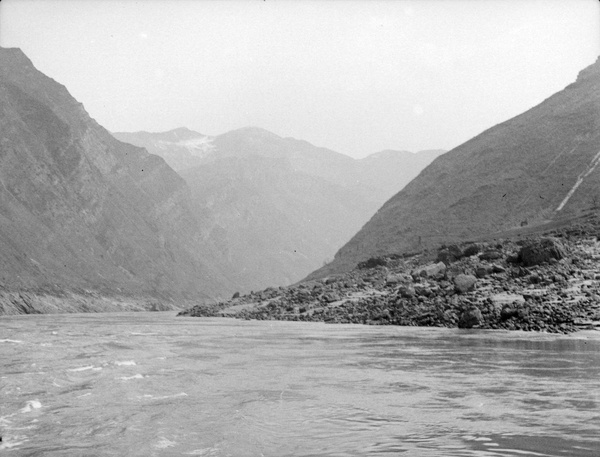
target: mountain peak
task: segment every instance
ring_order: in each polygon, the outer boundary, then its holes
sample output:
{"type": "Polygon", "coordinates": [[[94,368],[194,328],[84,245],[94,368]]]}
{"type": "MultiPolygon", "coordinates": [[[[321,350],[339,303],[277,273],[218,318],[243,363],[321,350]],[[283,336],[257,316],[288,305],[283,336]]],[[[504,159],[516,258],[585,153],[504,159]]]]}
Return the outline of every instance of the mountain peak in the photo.
{"type": "Polygon", "coordinates": [[[185,134],[187,135],[192,134],[205,136],[199,132],[190,129],[186,127],[179,127],[174,129],[173,129],[166,132],[164,133],[181,134],[185,134]]]}
{"type": "Polygon", "coordinates": [[[598,77],[600,74],[600,55],[594,63],[580,71],[577,77],[577,83],[578,83],[591,78],[598,77]]]}
{"type": "Polygon", "coordinates": [[[0,58],[4,61],[11,59],[21,64],[25,63],[31,66],[33,65],[31,61],[23,52],[20,48],[14,47],[8,48],[0,47],[0,58]]]}
{"type": "Polygon", "coordinates": [[[231,135],[229,134],[237,135],[241,134],[250,136],[258,138],[281,138],[280,136],[263,128],[255,126],[248,126],[233,130],[224,134],[225,135],[231,135]]]}
{"type": "Polygon", "coordinates": [[[199,132],[189,129],[186,127],[178,127],[180,128],[173,129],[162,133],[164,136],[172,139],[172,141],[193,139],[201,137],[203,138],[208,136],[199,132]]]}
{"type": "Polygon", "coordinates": [[[407,155],[414,155],[414,153],[410,151],[403,151],[387,149],[386,150],[378,151],[367,156],[362,160],[372,160],[388,158],[399,157],[403,157],[407,155]]]}

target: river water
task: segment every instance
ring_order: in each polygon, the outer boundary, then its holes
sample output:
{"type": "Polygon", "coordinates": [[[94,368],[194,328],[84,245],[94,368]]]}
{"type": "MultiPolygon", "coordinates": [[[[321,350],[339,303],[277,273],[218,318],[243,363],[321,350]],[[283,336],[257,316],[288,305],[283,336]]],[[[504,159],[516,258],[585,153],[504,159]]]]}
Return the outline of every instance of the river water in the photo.
{"type": "Polygon", "coordinates": [[[401,456],[600,456],[600,331],[564,336],[514,332],[470,331],[428,328],[390,327],[175,317],[174,313],[113,313],[0,317],[0,454],[14,456],[401,456]]]}

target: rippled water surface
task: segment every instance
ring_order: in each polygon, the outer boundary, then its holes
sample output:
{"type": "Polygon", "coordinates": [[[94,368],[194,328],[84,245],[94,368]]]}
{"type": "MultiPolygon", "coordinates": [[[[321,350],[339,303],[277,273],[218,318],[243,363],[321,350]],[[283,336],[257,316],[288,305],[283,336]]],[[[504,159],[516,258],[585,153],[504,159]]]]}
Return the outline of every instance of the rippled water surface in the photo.
{"type": "Polygon", "coordinates": [[[368,456],[372,455],[441,456],[600,456],[600,332],[562,336],[538,334],[396,327],[378,327],[175,317],[173,313],[121,313],[0,317],[0,454],[27,456],[368,456]]]}

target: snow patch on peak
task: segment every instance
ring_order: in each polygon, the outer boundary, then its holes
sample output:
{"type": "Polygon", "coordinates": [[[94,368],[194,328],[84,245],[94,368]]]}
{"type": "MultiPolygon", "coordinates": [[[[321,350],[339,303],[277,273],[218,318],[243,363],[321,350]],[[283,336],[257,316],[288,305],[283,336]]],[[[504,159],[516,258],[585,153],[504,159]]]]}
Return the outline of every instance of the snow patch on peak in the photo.
{"type": "Polygon", "coordinates": [[[201,136],[195,138],[179,140],[174,142],[172,141],[158,140],[157,146],[164,149],[175,146],[186,149],[193,157],[204,157],[215,149],[214,141],[214,137],[208,136],[201,136]]]}

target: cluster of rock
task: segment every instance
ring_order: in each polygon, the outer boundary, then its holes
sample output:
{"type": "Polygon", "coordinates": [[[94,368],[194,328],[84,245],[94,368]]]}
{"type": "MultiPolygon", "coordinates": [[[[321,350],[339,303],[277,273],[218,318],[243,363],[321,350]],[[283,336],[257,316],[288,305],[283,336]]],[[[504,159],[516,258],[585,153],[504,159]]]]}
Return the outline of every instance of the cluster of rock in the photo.
{"type": "Polygon", "coordinates": [[[600,219],[591,215],[585,224],[547,233],[540,237],[443,246],[437,251],[408,256],[395,255],[370,259],[348,273],[302,283],[286,288],[271,288],[212,305],[198,305],[179,314],[193,316],[228,316],[240,318],[341,323],[524,330],[568,333],[584,328],[600,328],[600,219]]]}

